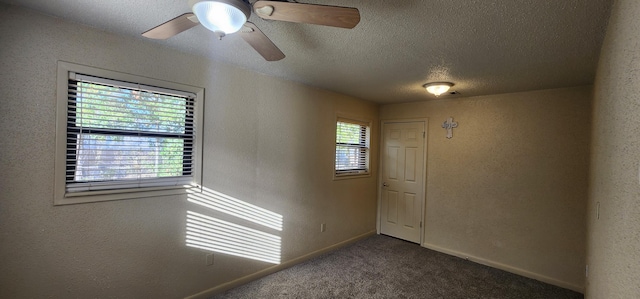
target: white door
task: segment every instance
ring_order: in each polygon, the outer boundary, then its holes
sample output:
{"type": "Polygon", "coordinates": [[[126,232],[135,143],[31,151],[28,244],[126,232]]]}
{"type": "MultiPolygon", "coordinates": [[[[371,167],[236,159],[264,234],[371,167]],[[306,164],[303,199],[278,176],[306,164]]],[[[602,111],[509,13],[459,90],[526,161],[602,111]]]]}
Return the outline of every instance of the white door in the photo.
{"type": "Polygon", "coordinates": [[[387,122],[383,123],[382,149],[383,153],[381,163],[382,169],[381,173],[380,228],[381,233],[420,244],[422,231],[421,227],[424,202],[424,175],[425,143],[426,137],[424,121],[416,122],[387,122]]]}

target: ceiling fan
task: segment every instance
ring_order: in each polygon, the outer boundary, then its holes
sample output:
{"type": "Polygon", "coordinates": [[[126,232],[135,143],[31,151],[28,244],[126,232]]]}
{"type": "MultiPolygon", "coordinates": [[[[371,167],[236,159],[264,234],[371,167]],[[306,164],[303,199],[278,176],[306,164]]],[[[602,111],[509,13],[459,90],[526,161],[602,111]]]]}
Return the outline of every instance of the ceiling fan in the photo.
{"type": "Polygon", "coordinates": [[[153,39],[166,39],[200,24],[212,31],[220,39],[226,35],[238,32],[240,36],[262,56],[268,61],[282,60],[285,56],[280,50],[255,24],[247,21],[251,13],[252,7],[255,14],[264,19],[301,23],[321,25],[351,29],[355,27],[360,21],[360,14],[356,8],[277,1],[257,1],[251,5],[248,0],[189,0],[189,4],[192,8],[193,13],[186,13],[144,32],[142,36],[153,39]]]}

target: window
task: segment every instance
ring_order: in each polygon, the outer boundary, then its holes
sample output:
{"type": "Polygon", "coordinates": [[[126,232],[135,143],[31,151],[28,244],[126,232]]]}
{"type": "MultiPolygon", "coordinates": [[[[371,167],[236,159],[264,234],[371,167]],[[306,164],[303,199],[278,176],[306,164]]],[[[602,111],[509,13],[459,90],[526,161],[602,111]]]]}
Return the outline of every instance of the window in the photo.
{"type": "Polygon", "coordinates": [[[167,190],[175,189],[184,191],[185,187],[199,184],[199,133],[201,89],[123,74],[63,63],[59,68],[59,89],[58,116],[58,150],[56,166],[56,204],[131,198],[171,194],[167,190]]]}
{"type": "Polygon", "coordinates": [[[335,168],[335,177],[344,177],[358,175],[369,175],[369,154],[370,132],[370,127],[369,123],[356,120],[338,117],[336,128],[336,145],[335,168]]]}

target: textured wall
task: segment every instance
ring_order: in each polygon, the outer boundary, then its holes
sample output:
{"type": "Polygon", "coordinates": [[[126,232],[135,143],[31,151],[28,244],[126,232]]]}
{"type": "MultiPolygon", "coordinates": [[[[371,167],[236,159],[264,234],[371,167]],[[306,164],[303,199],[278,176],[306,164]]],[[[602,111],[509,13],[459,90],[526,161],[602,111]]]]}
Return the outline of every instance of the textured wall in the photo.
{"type": "Polygon", "coordinates": [[[582,87],[456,99],[449,99],[381,106],[380,119],[429,118],[425,241],[424,246],[457,255],[576,290],[581,290],[584,284],[585,212],[587,200],[591,96],[591,87],[582,87]],[[453,139],[446,139],[441,123],[450,116],[460,124],[453,131],[453,139]]]}
{"type": "Polygon", "coordinates": [[[589,274],[587,281],[586,297],[595,299],[604,298],[640,298],[640,259],[637,255],[640,251],[640,183],[639,179],[640,149],[640,2],[635,0],[619,0],[614,5],[604,44],[595,86],[592,154],[591,158],[590,197],[588,213],[588,237],[587,262],[589,266],[589,274]],[[599,219],[595,214],[599,203],[599,219]]]}
{"type": "Polygon", "coordinates": [[[283,232],[269,231],[282,237],[282,262],[287,261],[374,230],[376,209],[376,177],[337,181],[332,180],[335,117],[338,112],[361,116],[377,123],[378,106],[368,102],[258,74],[231,66],[180,53],[137,39],[118,36],[5,5],[0,5],[0,77],[3,82],[0,88],[0,119],[2,139],[0,146],[0,253],[2,260],[0,275],[0,298],[177,298],[194,294],[266,268],[272,265],[216,253],[214,266],[205,266],[204,251],[185,246],[185,219],[187,210],[204,213],[234,222],[235,218],[188,203],[184,195],[53,207],[54,149],[55,145],[56,63],[60,60],[203,87],[206,91],[203,182],[206,187],[280,214],[285,218],[283,232]],[[320,234],[320,223],[327,223],[327,232],[320,234]]]}

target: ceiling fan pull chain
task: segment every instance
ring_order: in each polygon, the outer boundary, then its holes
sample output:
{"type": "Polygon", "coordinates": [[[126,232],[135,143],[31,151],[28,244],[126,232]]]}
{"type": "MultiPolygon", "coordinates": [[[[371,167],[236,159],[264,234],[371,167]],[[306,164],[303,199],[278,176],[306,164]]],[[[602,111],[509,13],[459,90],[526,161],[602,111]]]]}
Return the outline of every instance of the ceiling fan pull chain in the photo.
{"type": "Polygon", "coordinates": [[[223,37],[227,35],[222,31],[220,30],[216,30],[215,32],[214,30],[214,35],[219,39],[217,40],[222,40],[223,37]]]}

